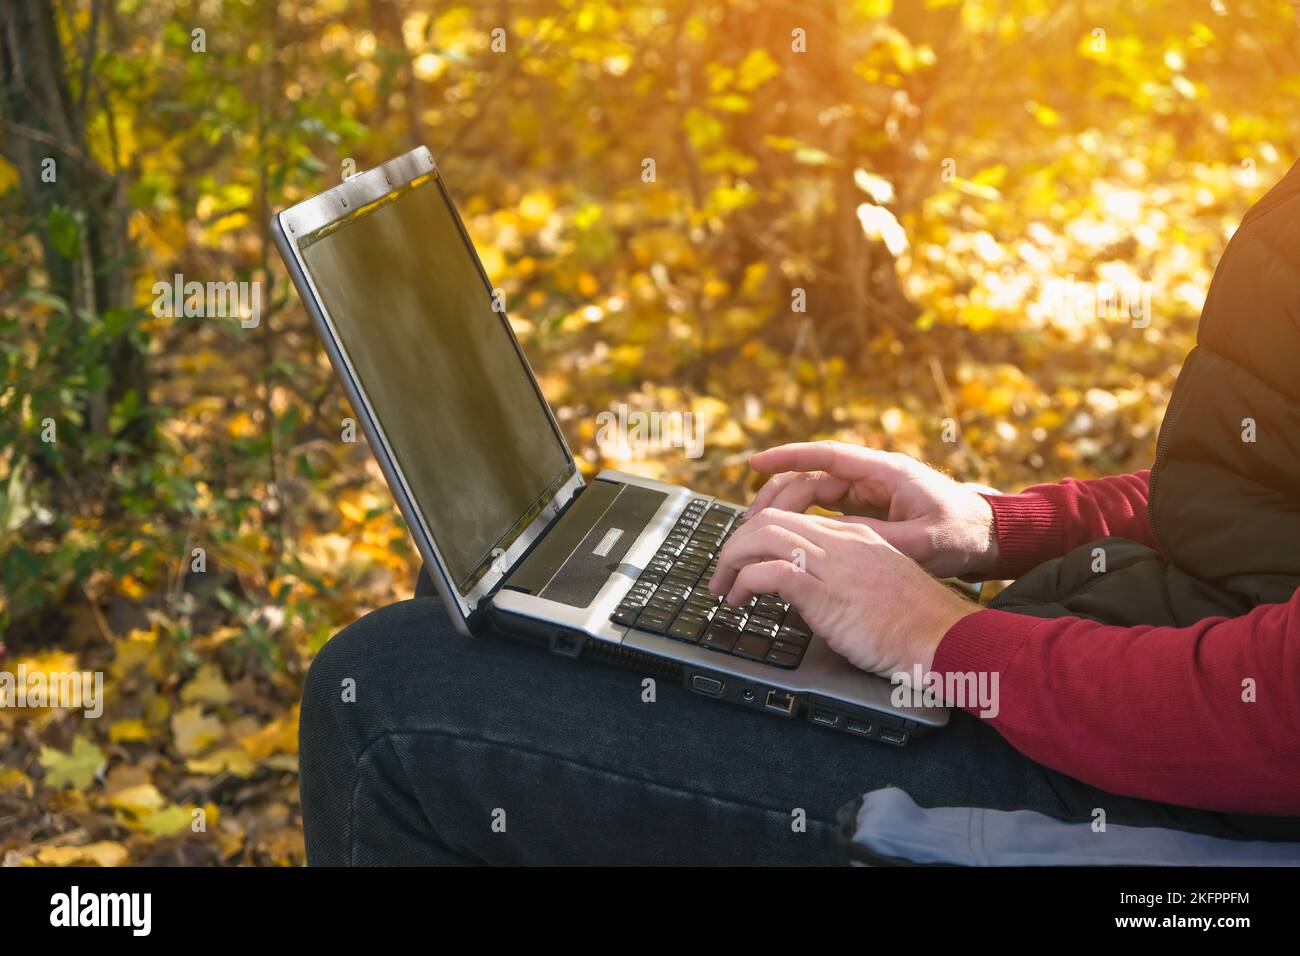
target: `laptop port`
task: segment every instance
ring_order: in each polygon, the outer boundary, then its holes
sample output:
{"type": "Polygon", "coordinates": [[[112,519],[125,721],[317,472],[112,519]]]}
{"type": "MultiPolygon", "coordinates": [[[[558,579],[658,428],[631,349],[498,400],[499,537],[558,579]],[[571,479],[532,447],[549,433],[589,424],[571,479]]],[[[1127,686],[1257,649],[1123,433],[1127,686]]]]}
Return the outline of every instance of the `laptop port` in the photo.
{"type": "Polygon", "coordinates": [[[749,702],[754,702],[756,695],[752,688],[745,688],[742,695],[744,701],[749,702]]]}
{"type": "Polygon", "coordinates": [[[721,696],[724,687],[723,682],[713,678],[703,676],[697,674],[692,677],[691,686],[693,690],[706,696],[717,697],[721,696]]]}
{"type": "Polygon", "coordinates": [[[814,707],[811,716],[812,721],[819,724],[830,727],[836,727],[839,721],[839,716],[833,712],[814,707]]]}
{"type": "Polygon", "coordinates": [[[782,713],[788,716],[792,716],[795,708],[795,697],[791,694],[771,689],[767,694],[764,706],[770,710],[782,713]]]}
{"type": "Polygon", "coordinates": [[[900,746],[904,744],[906,740],[906,733],[902,731],[882,727],[877,737],[882,741],[900,746]]]}
{"type": "Polygon", "coordinates": [[[846,723],[846,730],[852,733],[867,736],[871,734],[872,726],[869,722],[854,718],[849,718],[846,723]]]}

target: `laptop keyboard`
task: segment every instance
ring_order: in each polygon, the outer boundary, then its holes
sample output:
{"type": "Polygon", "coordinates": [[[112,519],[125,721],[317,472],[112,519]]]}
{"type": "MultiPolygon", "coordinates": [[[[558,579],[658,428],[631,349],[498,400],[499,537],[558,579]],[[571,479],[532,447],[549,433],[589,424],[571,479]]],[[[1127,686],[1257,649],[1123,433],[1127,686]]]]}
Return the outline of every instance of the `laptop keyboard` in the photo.
{"type": "Polygon", "coordinates": [[[717,555],[729,535],[740,523],[740,511],[697,498],[691,501],[669,535],[610,617],[614,623],[636,628],[717,651],[789,669],[797,668],[812,637],[806,622],[777,595],[758,595],[742,608],[726,605],[709,591],[707,585],[717,565],[717,555]]]}

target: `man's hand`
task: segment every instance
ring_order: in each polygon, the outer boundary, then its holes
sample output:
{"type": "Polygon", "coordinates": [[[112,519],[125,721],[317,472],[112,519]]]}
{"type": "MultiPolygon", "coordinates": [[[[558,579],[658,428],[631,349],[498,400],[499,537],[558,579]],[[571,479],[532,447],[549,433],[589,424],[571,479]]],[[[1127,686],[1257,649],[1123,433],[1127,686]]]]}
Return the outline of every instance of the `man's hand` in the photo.
{"type": "Polygon", "coordinates": [[[775,593],[796,607],[815,633],[858,668],[885,676],[911,672],[915,664],[928,673],[938,644],[952,625],[980,608],[941,584],[865,524],[768,508],[746,519],[723,547],[709,588],[735,606],[746,603],[754,594],[775,593]]]}
{"type": "Polygon", "coordinates": [[[747,514],[770,508],[801,514],[814,504],[846,515],[839,520],[864,525],[934,575],[951,576],[992,573],[998,561],[992,511],[987,501],[976,491],[907,456],[831,441],[782,445],[753,455],[750,463],[756,470],[773,475],[758,493],[747,514]]]}

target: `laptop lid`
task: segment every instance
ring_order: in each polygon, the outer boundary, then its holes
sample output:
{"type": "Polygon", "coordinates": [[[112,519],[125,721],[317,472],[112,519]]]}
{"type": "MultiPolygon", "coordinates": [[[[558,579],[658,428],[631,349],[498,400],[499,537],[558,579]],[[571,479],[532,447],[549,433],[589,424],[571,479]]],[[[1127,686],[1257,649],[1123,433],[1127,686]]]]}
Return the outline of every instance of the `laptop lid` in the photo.
{"type": "Polygon", "coordinates": [[[427,148],[420,147],[280,213],[272,223],[276,241],[454,624],[465,634],[475,631],[484,599],[584,482],[479,260],[427,148]]]}

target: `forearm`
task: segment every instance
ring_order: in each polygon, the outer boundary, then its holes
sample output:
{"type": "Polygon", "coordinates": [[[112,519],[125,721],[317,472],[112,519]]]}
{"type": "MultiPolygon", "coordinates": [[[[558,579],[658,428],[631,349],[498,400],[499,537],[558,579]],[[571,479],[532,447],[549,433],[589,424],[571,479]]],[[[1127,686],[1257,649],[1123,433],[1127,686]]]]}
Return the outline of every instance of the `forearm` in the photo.
{"type": "Polygon", "coordinates": [[[1187,628],[1150,627],[1118,628],[1073,618],[1044,620],[987,609],[959,620],[946,634],[935,652],[934,671],[942,675],[998,674],[997,715],[988,719],[1014,747],[1038,762],[1109,792],[1216,811],[1290,815],[1300,813],[1300,610],[1299,597],[1286,605],[1265,605],[1237,619],[1211,618],[1187,628]]]}
{"type": "Polygon", "coordinates": [[[993,511],[997,564],[987,577],[1013,578],[1049,559],[1057,557],[1082,544],[1108,536],[1118,536],[1157,548],[1147,515],[1149,470],[1133,474],[1086,480],[1067,479],[1059,483],[1035,485],[1016,495],[985,495],[993,511]]]}

